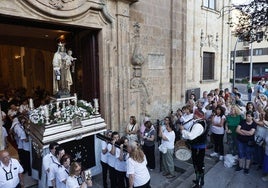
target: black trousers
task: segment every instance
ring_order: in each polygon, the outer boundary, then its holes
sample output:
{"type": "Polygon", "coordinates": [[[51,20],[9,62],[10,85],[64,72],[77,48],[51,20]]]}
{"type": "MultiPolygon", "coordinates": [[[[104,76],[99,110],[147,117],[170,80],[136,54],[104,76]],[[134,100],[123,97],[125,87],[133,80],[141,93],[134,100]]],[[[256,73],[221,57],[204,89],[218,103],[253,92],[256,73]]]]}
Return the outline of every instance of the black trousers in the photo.
{"type": "Polygon", "coordinates": [[[126,176],[126,172],[117,171],[116,169],[116,173],[117,187],[120,188],[128,188],[129,186],[129,181],[127,177],[126,176]]]}
{"type": "Polygon", "coordinates": [[[22,154],[24,154],[24,150],[22,149],[18,149],[18,152],[19,160],[23,167],[24,169],[23,163],[23,159],[24,155],[22,154]]]}
{"type": "Polygon", "coordinates": [[[112,188],[116,188],[116,172],[114,167],[109,166],[109,176],[111,187],[112,188]]]}
{"type": "Polygon", "coordinates": [[[103,183],[103,187],[106,188],[108,187],[107,182],[107,174],[109,166],[108,164],[101,161],[102,169],[102,173],[103,183]]]}
{"type": "Polygon", "coordinates": [[[22,157],[22,164],[25,172],[28,172],[28,175],[31,176],[32,174],[31,167],[30,156],[30,152],[25,150],[23,150],[22,157]]]}
{"type": "Polygon", "coordinates": [[[212,135],[214,142],[214,150],[215,152],[221,154],[219,155],[224,155],[224,147],[223,142],[224,134],[218,134],[212,133],[212,135]]]}
{"type": "Polygon", "coordinates": [[[196,174],[204,174],[204,161],[205,153],[205,149],[195,149],[193,148],[191,149],[192,153],[192,158],[193,164],[195,171],[196,174]]]}
{"type": "Polygon", "coordinates": [[[143,150],[147,160],[147,167],[151,169],[155,169],[155,145],[151,146],[149,146],[143,145],[143,150]]]}
{"type": "Polygon", "coordinates": [[[137,187],[134,186],[134,188],[147,188],[151,188],[150,183],[150,179],[147,183],[141,186],[137,186],[137,187]]]}

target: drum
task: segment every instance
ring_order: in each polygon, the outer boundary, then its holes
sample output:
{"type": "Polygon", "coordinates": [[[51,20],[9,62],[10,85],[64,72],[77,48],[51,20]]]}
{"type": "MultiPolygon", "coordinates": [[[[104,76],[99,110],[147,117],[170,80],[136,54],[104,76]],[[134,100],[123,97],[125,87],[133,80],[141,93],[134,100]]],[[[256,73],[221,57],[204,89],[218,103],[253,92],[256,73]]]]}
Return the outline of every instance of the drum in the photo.
{"type": "Polygon", "coordinates": [[[185,161],[189,160],[191,157],[191,151],[187,146],[186,142],[184,140],[180,140],[176,142],[175,147],[175,156],[178,160],[185,161]]]}

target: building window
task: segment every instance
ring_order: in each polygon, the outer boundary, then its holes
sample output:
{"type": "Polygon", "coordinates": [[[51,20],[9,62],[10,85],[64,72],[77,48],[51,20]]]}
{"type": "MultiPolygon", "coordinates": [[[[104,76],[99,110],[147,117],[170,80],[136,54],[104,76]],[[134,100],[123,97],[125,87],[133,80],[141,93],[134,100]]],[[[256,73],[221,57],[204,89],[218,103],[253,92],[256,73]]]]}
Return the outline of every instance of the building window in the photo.
{"type": "Polygon", "coordinates": [[[216,0],[203,0],[203,5],[204,7],[209,8],[215,10],[216,10],[216,0]]]}
{"type": "Polygon", "coordinates": [[[263,55],[263,49],[256,49],[253,51],[255,51],[254,55],[258,56],[259,55],[263,55]]]}
{"type": "Polygon", "coordinates": [[[203,52],[203,80],[214,80],[214,71],[215,57],[215,53],[207,52],[203,52]]]}

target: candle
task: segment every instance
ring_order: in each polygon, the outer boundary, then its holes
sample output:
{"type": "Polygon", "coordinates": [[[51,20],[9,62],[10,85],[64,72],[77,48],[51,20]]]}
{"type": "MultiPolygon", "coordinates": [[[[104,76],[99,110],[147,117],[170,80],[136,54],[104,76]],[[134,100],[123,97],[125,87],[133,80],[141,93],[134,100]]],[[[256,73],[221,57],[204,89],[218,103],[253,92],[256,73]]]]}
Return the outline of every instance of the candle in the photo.
{"type": "Polygon", "coordinates": [[[44,108],[44,115],[45,117],[49,117],[49,110],[47,106],[42,107],[44,108]]]}
{"type": "Polygon", "coordinates": [[[29,104],[30,110],[33,110],[34,106],[33,103],[33,99],[31,97],[29,100],[29,104]]]}

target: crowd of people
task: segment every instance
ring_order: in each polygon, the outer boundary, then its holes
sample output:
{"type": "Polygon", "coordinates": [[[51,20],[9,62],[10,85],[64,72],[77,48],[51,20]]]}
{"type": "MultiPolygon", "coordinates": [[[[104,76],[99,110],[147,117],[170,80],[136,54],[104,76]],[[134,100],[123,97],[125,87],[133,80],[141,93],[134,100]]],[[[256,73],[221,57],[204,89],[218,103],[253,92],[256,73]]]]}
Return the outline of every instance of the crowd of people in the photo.
{"type": "Polygon", "coordinates": [[[196,178],[193,182],[195,187],[202,187],[204,184],[204,157],[207,149],[213,149],[210,157],[223,161],[226,154],[230,154],[238,159],[235,167],[235,171],[242,171],[246,174],[250,174],[250,169],[255,164],[257,169],[263,170],[264,175],[261,180],[268,181],[268,143],[268,117],[267,98],[263,92],[257,90],[257,94],[253,101],[244,102],[241,98],[241,93],[234,87],[231,93],[228,89],[223,90],[217,89],[209,91],[204,91],[201,98],[197,99],[194,93],[191,94],[186,104],[175,112],[170,113],[159,126],[154,126],[148,117],[145,118],[141,126],[138,125],[134,116],[131,116],[129,123],[126,127],[124,137],[120,138],[118,132],[107,131],[106,136],[111,138],[112,142],[106,141],[102,141],[102,157],[101,161],[103,169],[103,186],[107,188],[107,173],[110,177],[111,187],[149,187],[150,177],[149,172],[155,169],[155,144],[157,140],[160,140],[159,150],[161,151],[161,167],[163,175],[167,178],[172,178],[176,177],[173,158],[174,154],[174,150],[177,146],[177,141],[184,140],[187,146],[191,149],[192,157],[196,178]],[[148,176],[147,181],[140,182],[143,178],[148,176]],[[128,147],[128,152],[122,149],[128,147]],[[125,167],[118,168],[119,164],[125,167]],[[135,160],[135,165],[132,164],[135,160]]]}
{"type": "MultiPolygon", "coordinates": [[[[260,82],[256,88],[256,96],[253,100],[246,103],[241,99],[241,94],[236,87],[230,93],[228,89],[223,90],[217,89],[209,91],[204,91],[202,97],[197,99],[194,93],[191,94],[186,104],[175,113],[171,112],[166,118],[157,125],[153,125],[149,118],[145,117],[141,125],[138,124],[135,116],[131,116],[125,129],[125,133],[120,137],[119,132],[108,130],[105,134],[107,139],[102,141],[101,163],[102,167],[103,187],[107,188],[109,183],[111,188],[122,188],[129,187],[150,188],[150,172],[156,168],[155,151],[157,140],[159,145],[162,175],[169,179],[176,177],[173,158],[175,150],[177,146],[177,141],[184,141],[191,151],[196,178],[193,182],[195,187],[202,187],[204,184],[204,158],[206,149],[213,148],[213,152],[209,155],[222,161],[227,153],[238,157],[238,161],[235,171],[242,171],[246,174],[250,173],[250,169],[255,164],[257,169],[262,169],[264,174],[262,181],[268,181],[268,107],[267,99],[268,83],[260,82]],[[224,144],[225,137],[228,144],[224,144]]],[[[1,99],[1,113],[4,124],[2,132],[5,148],[8,148],[7,136],[13,138],[18,148],[19,162],[10,158],[9,153],[5,150],[1,151],[0,156],[1,165],[0,174],[4,179],[0,181],[0,185],[10,185],[10,179],[13,185],[23,186],[22,172],[31,175],[30,156],[30,145],[25,125],[25,117],[29,113],[28,99],[15,97],[7,98],[3,96],[1,99]],[[17,171],[11,174],[12,178],[8,176],[11,171],[7,171],[13,163],[17,165],[17,171]]],[[[60,147],[57,143],[51,143],[49,147],[50,153],[43,158],[43,170],[47,177],[47,182],[48,187],[85,187],[92,186],[91,178],[87,178],[83,172],[81,164],[72,161],[71,156],[65,153],[64,148],[60,147]]],[[[252,85],[247,86],[248,91],[253,92],[252,85]]]]}

